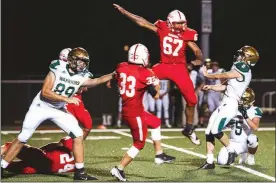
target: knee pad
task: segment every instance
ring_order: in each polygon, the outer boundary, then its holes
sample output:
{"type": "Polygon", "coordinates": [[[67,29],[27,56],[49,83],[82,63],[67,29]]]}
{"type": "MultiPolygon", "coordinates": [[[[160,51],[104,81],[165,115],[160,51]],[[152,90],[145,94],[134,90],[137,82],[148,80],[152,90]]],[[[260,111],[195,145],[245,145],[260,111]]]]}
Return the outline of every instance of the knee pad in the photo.
{"type": "Polygon", "coordinates": [[[213,134],[209,134],[207,135],[206,136],[206,142],[214,142],[215,140],[215,138],[213,134]]]}
{"type": "Polygon", "coordinates": [[[23,143],[27,143],[27,142],[29,139],[33,134],[35,130],[26,128],[22,128],[22,131],[21,132],[18,136],[18,140],[23,143]]]}
{"type": "Polygon", "coordinates": [[[160,126],[156,128],[151,130],[151,134],[152,140],[161,140],[161,133],[160,126]]]}
{"type": "Polygon", "coordinates": [[[224,146],[220,151],[217,158],[217,163],[220,165],[226,165],[228,160],[228,152],[226,148],[224,146]]]}
{"type": "Polygon", "coordinates": [[[143,149],[145,145],[145,141],[134,141],[133,146],[137,148],[138,150],[142,150],[143,149]]]}
{"type": "Polygon", "coordinates": [[[258,137],[256,135],[252,134],[250,134],[247,139],[247,144],[249,148],[256,148],[258,145],[258,137]]]}
{"type": "Polygon", "coordinates": [[[224,134],[223,132],[220,132],[214,135],[214,138],[215,136],[218,140],[222,138],[224,134]]]}
{"type": "Polygon", "coordinates": [[[138,149],[134,146],[132,146],[127,152],[128,155],[133,159],[136,157],[140,150],[138,149]]]}

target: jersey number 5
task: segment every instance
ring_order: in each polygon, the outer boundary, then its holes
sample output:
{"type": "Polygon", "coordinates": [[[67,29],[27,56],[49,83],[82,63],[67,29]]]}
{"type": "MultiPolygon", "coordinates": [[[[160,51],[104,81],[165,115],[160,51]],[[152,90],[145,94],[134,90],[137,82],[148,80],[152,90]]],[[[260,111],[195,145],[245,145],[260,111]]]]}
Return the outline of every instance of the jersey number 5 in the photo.
{"type": "Polygon", "coordinates": [[[180,49],[183,45],[183,40],[177,39],[167,36],[165,38],[164,36],[163,43],[163,52],[168,55],[178,56],[178,53],[180,49]],[[175,50],[172,49],[172,44],[176,45],[176,46],[175,50]]]}
{"type": "Polygon", "coordinates": [[[133,97],[135,95],[135,91],[136,81],[135,77],[132,76],[128,76],[124,73],[120,73],[120,77],[121,81],[119,89],[120,91],[120,95],[126,94],[127,97],[133,97]],[[126,84],[129,83],[128,86],[128,88],[126,88],[126,84]]]}

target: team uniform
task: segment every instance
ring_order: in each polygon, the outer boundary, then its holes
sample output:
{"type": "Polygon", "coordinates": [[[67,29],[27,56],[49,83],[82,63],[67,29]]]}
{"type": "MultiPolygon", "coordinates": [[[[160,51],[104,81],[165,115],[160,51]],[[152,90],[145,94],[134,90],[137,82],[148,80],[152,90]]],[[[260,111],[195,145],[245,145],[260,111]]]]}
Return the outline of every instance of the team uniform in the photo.
{"type": "Polygon", "coordinates": [[[154,65],[152,69],[157,77],[160,79],[168,79],[174,82],[179,88],[182,95],[185,99],[189,106],[195,106],[197,103],[197,98],[194,89],[193,84],[189,76],[189,73],[186,67],[186,57],[185,53],[187,46],[187,41],[196,41],[198,35],[196,31],[192,29],[188,29],[183,32],[179,33],[171,31],[168,26],[166,21],[159,20],[154,24],[157,28],[157,33],[159,37],[160,43],[161,63],[154,65]]]}
{"type": "MultiPolygon", "coordinates": [[[[182,103],[183,107],[182,118],[182,125],[184,126],[186,125],[186,121],[185,108],[187,104],[187,103],[183,96],[182,97],[182,103]]],[[[196,71],[192,70],[189,74],[191,80],[193,84],[194,89],[196,86],[196,85],[198,74],[196,71]]],[[[197,125],[199,120],[198,117],[198,108],[196,103],[194,115],[194,120],[193,118],[194,123],[192,124],[197,125]]]]}
{"type": "MultiPolygon", "coordinates": [[[[213,91],[214,90],[210,90],[208,91],[207,92],[207,101],[210,113],[211,112],[213,112],[220,104],[222,96],[221,92],[213,91]]],[[[206,84],[209,85],[214,85],[221,84],[221,80],[219,79],[206,79],[206,84]]],[[[217,69],[219,70],[215,72],[211,69],[210,68],[207,72],[210,74],[221,73],[225,72],[225,70],[221,68],[219,69],[217,69]]]]}
{"type": "Polygon", "coordinates": [[[85,129],[92,129],[92,126],[93,122],[90,114],[88,110],[85,108],[84,103],[82,99],[82,91],[74,95],[74,97],[79,99],[79,101],[80,101],[78,106],[74,104],[66,104],[66,109],[82,124],[85,129]]]}
{"type": "MultiPolygon", "coordinates": [[[[48,119],[52,121],[56,124],[67,133],[70,137],[75,138],[83,135],[82,129],[79,127],[78,122],[75,117],[66,110],[65,106],[65,102],[52,101],[42,96],[41,91],[40,91],[33,100],[28,112],[27,113],[23,122],[23,126],[21,132],[18,137],[18,140],[24,143],[26,143],[31,136],[39,125],[44,121],[48,119]]],[[[55,73],[55,79],[52,91],[60,95],[68,97],[72,96],[77,92],[79,88],[91,75],[89,72],[83,72],[76,74],[72,74],[68,72],[69,67],[66,62],[62,62],[58,60],[53,60],[49,67],[51,72],[55,73]]]]}
{"type": "Polygon", "coordinates": [[[229,79],[224,94],[222,101],[220,105],[212,114],[209,120],[209,122],[206,131],[205,130],[206,135],[213,134],[213,135],[217,134],[222,131],[223,128],[228,124],[231,119],[235,117],[238,111],[238,102],[248,86],[251,80],[252,76],[250,67],[245,63],[243,62],[235,62],[232,67],[231,70],[235,70],[239,72],[242,76],[242,78],[237,78],[229,79]]]}
{"type": "MultiPolygon", "coordinates": [[[[39,148],[29,147],[24,146],[20,152],[17,157],[21,160],[19,161],[14,161],[10,163],[6,170],[10,172],[25,174],[46,173],[56,173],[73,172],[75,168],[75,163],[74,158],[72,152],[73,145],[72,138],[68,137],[63,137],[60,141],[63,145],[50,150],[44,149],[46,150],[37,149],[39,148]]],[[[5,146],[9,147],[11,143],[10,142],[5,144],[5,146]]]]}
{"type": "Polygon", "coordinates": [[[159,90],[160,95],[164,95],[162,94],[167,93],[160,99],[160,98],[156,100],[157,114],[156,112],[157,116],[157,117],[161,119],[162,115],[161,116],[162,112],[162,108],[163,106],[164,113],[164,117],[165,119],[169,119],[169,95],[170,94],[165,92],[168,92],[169,88],[168,83],[170,81],[166,80],[160,80],[160,92],[159,90]]]}
{"type": "MultiPolygon", "coordinates": [[[[143,149],[147,135],[148,131],[148,127],[155,129],[161,126],[161,120],[155,116],[145,111],[142,102],[145,91],[149,85],[157,85],[156,81],[158,80],[154,75],[152,71],[148,69],[138,65],[132,64],[125,62],[121,62],[123,63],[118,64],[116,71],[117,75],[117,80],[119,88],[121,99],[122,97],[122,116],[123,120],[127,123],[130,128],[133,139],[133,145],[139,150],[143,149]]],[[[159,139],[153,139],[154,140],[161,140],[159,139]]]]}
{"type": "MultiPolygon", "coordinates": [[[[234,147],[235,152],[239,155],[248,152],[248,147],[253,148],[255,148],[258,144],[258,140],[257,136],[252,133],[253,132],[240,112],[238,112],[236,117],[232,120],[233,124],[231,126],[230,140],[230,144],[234,147]]],[[[251,106],[250,108],[246,110],[246,112],[250,120],[251,120],[256,117],[261,118],[262,117],[262,113],[261,109],[255,106],[251,106]]],[[[223,165],[227,163],[228,158],[228,154],[227,150],[224,146],[220,151],[218,157],[218,164],[222,164],[223,165]]]]}

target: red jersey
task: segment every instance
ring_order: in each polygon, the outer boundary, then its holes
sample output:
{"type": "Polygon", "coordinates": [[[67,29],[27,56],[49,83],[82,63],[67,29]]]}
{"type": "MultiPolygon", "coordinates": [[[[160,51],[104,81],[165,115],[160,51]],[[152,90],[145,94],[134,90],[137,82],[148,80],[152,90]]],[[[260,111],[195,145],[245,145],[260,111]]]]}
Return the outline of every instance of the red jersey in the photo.
{"type": "Polygon", "coordinates": [[[47,158],[49,158],[52,162],[52,168],[51,172],[56,173],[69,172],[73,172],[75,167],[75,163],[74,158],[72,152],[73,142],[72,138],[68,137],[65,137],[60,140],[60,141],[63,145],[63,146],[54,150],[49,152],[47,151],[45,151],[47,158]]]}
{"type": "Polygon", "coordinates": [[[157,77],[154,74],[151,70],[142,66],[128,63],[129,62],[123,62],[119,64],[118,65],[116,70],[117,74],[117,81],[121,97],[122,97],[122,115],[125,116],[131,116],[135,117],[140,115],[144,110],[143,106],[142,101],[144,94],[145,91],[149,85],[156,85],[158,81],[157,77]]]}
{"type": "Polygon", "coordinates": [[[170,30],[168,26],[166,21],[158,20],[154,25],[158,28],[157,31],[158,37],[159,35],[160,45],[161,63],[174,64],[186,64],[186,56],[185,51],[187,46],[186,42],[189,41],[197,41],[198,34],[195,30],[188,28],[183,32],[181,33],[174,32],[170,30]]]}

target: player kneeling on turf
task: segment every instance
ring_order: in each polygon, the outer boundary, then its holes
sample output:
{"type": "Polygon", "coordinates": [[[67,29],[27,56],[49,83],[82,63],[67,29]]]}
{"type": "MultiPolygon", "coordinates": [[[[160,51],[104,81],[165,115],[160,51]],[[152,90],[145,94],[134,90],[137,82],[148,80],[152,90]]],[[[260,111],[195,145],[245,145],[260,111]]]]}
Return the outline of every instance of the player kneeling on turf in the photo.
{"type": "MultiPolygon", "coordinates": [[[[239,105],[239,110],[236,117],[231,121],[230,145],[232,145],[236,152],[240,157],[239,162],[240,164],[245,163],[249,165],[255,165],[255,160],[254,156],[257,150],[258,146],[258,138],[256,135],[252,134],[253,130],[257,130],[259,126],[260,118],[262,117],[262,113],[261,109],[253,105],[255,99],[255,95],[253,89],[247,88],[240,100],[239,105]]],[[[224,146],[220,151],[218,157],[218,164],[223,165],[227,164],[228,158],[228,154],[227,150],[224,146]]]]}

